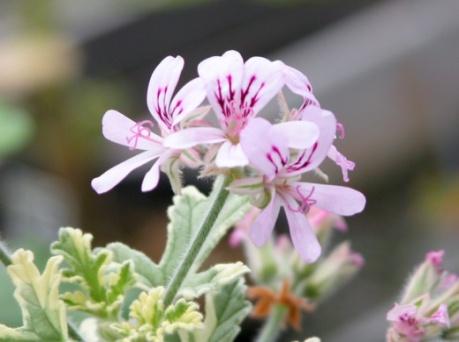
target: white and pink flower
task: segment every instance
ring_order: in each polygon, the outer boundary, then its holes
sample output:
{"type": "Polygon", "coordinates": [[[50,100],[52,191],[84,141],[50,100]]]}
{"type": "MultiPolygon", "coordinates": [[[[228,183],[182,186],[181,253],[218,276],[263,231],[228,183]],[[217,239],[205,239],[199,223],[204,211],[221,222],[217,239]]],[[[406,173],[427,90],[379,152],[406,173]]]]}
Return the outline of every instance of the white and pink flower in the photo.
{"type": "Polygon", "coordinates": [[[147,102],[148,108],[154,120],[147,120],[135,122],[119,112],[111,109],[105,113],[102,120],[102,128],[104,137],[113,142],[126,146],[132,150],[138,150],[142,152],[110,169],[98,177],[92,180],[91,185],[98,194],[109,191],[126,177],[133,170],[147,163],[154,161],[153,165],[144,177],[141,188],[143,192],[152,190],[157,186],[160,174],[160,167],[171,158],[180,154],[179,150],[170,148],[164,145],[164,137],[178,130],[180,122],[201,104],[205,97],[204,84],[201,79],[197,78],[189,82],[172,97],[184,65],[184,60],[181,56],[174,57],[168,56],[160,63],[152,73],[147,92],[147,102]],[[160,135],[154,133],[153,128],[156,122],[159,126],[160,135]]]}
{"type": "Polygon", "coordinates": [[[187,148],[201,144],[221,144],[217,153],[215,162],[218,167],[235,167],[247,165],[249,161],[240,144],[240,134],[251,120],[280,90],[284,84],[282,72],[283,64],[279,61],[273,62],[261,57],[253,57],[244,62],[240,54],[235,51],[228,51],[221,56],[213,56],[201,62],[198,67],[198,74],[205,84],[208,99],[218,119],[220,128],[210,127],[198,127],[186,129],[171,135],[165,141],[165,145],[172,148],[187,148]]]}
{"type": "Polygon", "coordinates": [[[269,195],[269,201],[252,226],[250,234],[252,241],[257,245],[263,245],[270,237],[281,207],[285,210],[293,243],[304,261],[313,262],[320,256],[321,248],[306,216],[311,207],[315,206],[322,209],[339,215],[348,216],[362,211],[365,205],[365,197],[359,192],[350,188],[324,184],[301,182],[299,176],[318,167],[326,156],[332,142],[336,127],[336,123],[333,114],[314,106],[311,115],[315,115],[318,132],[312,129],[306,130],[307,121],[291,121],[275,125],[262,118],[253,118],[241,134],[241,145],[251,165],[260,172],[262,176],[237,180],[231,185],[233,191],[250,194],[258,192],[262,195],[267,191],[269,195]]]}

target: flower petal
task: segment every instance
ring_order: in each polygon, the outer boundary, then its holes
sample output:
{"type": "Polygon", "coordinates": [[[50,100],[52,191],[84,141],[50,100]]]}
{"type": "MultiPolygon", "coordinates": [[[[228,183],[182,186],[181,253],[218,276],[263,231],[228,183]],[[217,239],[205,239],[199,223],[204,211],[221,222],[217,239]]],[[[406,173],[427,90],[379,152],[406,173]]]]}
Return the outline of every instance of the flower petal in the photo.
{"type": "Polygon", "coordinates": [[[327,154],[335,138],[336,126],[336,120],[334,114],[315,106],[307,106],[301,113],[303,121],[308,121],[316,124],[319,129],[319,138],[315,144],[313,144],[311,148],[306,149],[299,154],[295,161],[289,164],[288,169],[288,173],[291,175],[297,175],[317,168],[327,156],[327,154]]]}
{"type": "Polygon", "coordinates": [[[132,139],[135,138],[136,132],[135,130],[138,124],[119,112],[114,110],[109,110],[104,115],[102,121],[102,130],[105,138],[113,142],[132,148],[143,150],[152,150],[158,152],[163,149],[161,142],[162,138],[151,132],[148,139],[144,136],[139,136],[135,141],[134,145],[132,139]]]}
{"type": "Polygon", "coordinates": [[[300,149],[305,149],[311,147],[317,140],[319,136],[319,130],[316,124],[311,122],[303,121],[289,121],[287,122],[283,122],[272,126],[272,131],[277,135],[282,135],[287,142],[289,148],[300,149]]]}
{"type": "Polygon", "coordinates": [[[309,80],[303,73],[296,69],[292,67],[288,66],[284,64],[283,67],[283,71],[284,81],[287,87],[293,92],[303,97],[308,103],[312,103],[319,106],[319,103],[313,94],[312,86],[309,80]]]}
{"type": "Polygon", "coordinates": [[[215,162],[218,167],[226,168],[237,167],[241,167],[247,165],[249,162],[240,144],[233,144],[229,141],[225,141],[221,146],[217,154],[215,162]]]}
{"type": "Polygon", "coordinates": [[[284,137],[271,128],[274,127],[266,120],[262,118],[253,118],[241,133],[241,145],[243,150],[251,164],[261,172],[270,178],[272,178],[282,170],[288,161],[289,152],[284,137]]]}
{"type": "Polygon", "coordinates": [[[199,144],[211,144],[226,141],[223,131],[217,128],[211,127],[194,127],[179,131],[170,135],[165,138],[164,142],[164,146],[172,148],[183,149],[195,146],[199,144]]]}
{"type": "Polygon", "coordinates": [[[184,61],[182,57],[178,56],[176,57],[168,56],[162,60],[153,72],[149,82],[147,93],[147,105],[150,112],[156,121],[164,128],[168,130],[172,127],[172,118],[169,112],[169,106],[172,95],[175,89],[182,70],[184,65],[184,61]]]}
{"type": "Polygon", "coordinates": [[[100,176],[92,180],[91,184],[94,190],[99,194],[104,193],[110,190],[119,183],[131,172],[135,169],[158,157],[158,153],[153,153],[150,151],[145,151],[115,166],[104,173],[100,176]]]}
{"type": "Polygon", "coordinates": [[[280,208],[280,200],[274,192],[267,207],[262,210],[252,225],[249,234],[252,241],[256,246],[261,246],[267,242],[271,234],[278,217],[280,208]]]}
{"type": "Polygon", "coordinates": [[[159,158],[153,165],[150,170],[146,173],[142,182],[141,189],[142,192],[147,192],[153,190],[157,185],[159,181],[160,177],[160,172],[161,158],[159,158]]]}
{"type": "Polygon", "coordinates": [[[289,227],[290,235],[294,246],[300,255],[304,262],[309,263],[315,262],[319,257],[321,253],[321,247],[306,217],[302,212],[288,209],[297,206],[293,198],[287,198],[284,207],[289,227]]]}
{"type": "Polygon", "coordinates": [[[245,61],[243,79],[241,84],[240,107],[243,108],[250,108],[251,115],[255,115],[262,108],[279,92],[283,85],[282,69],[284,65],[279,61],[274,61],[274,62],[262,57],[253,57],[245,61]]]}
{"type": "Polygon", "coordinates": [[[200,105],[205,98],[206,94],[204,83],[201,78],[196,78],[189,82],[182,87],[177,93],[174,97],[171,103],[170,110],[173,120],[173,125],[178,123],[188,114],[200,105]]]}
{"type": "Polygon", "coordinates": [[[344,216],[348,216],[356,214],[360,212],[364,209],[366,202],[365,196],[360,192],[351,188],[347,187],[315,183],[297,182],[299,183],[294,183],[294,187],[298,187],[302,194],[311,194],[310,198],[315,201],[315,206],[322,209],[344,216]]]}
{"type": "Polygon", "coordinates": [[[243,74],[243,60],[241,55],[236,51],[231,50],[226,52],[221,56],[213,56],[202,61],[198,66],[198,75],[204,80],[206,87],[207,97],[215,112],[222,122],[228,114],[229,108],[235,103],[239,103],[239,91],[243,74]]]}

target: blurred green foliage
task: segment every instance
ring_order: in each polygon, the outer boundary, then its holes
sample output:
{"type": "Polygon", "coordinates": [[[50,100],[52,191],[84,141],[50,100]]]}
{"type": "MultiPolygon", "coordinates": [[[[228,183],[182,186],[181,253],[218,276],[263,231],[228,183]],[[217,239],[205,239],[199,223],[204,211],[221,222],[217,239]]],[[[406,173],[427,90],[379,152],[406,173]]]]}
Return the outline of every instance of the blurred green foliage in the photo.
{"type": "Polygon", "coordinates": [[[30,140],[33,130],[33,123],[29,115],[22,109],[4,104],[0,103],[0,160],[15,152],[24,146],[30,140]]]}

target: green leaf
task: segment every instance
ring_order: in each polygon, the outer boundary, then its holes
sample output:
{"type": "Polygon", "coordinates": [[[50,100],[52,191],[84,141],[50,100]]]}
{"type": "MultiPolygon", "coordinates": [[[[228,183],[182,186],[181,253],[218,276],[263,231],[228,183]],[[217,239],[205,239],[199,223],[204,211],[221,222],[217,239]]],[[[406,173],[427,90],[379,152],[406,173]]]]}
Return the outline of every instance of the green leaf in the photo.
{"type": "Polygon", "coordinates": [[[165,308],[163,303],[164,287],[156,287],[147,292],[142,292],[136,300],[130,305],[130,320],[110,325],[113,330],[118,333],[120,338],[124,338],[128,341],[163,341],[166,335],[174,334],[179,331],[192,331],[202,328],[202,315],[198,310],[198,306],[196,303],[187,301],[183,299],[179,299],[176,303],[165,308]]]}
{"type": "Polygon", "coordinates": [[[62,255],[68,266],[62,270],[66,281],[77,285],[79,290],[64,293],[63,298],[72,310],[79,310],[93,314],[99,317],[115,317],[119,312],[125,292],[134,284],[134,274],[131,261],[126,261],[121,264],[112,263],[112,251],[102,248],[95,252],[91,248],[92,234],[84,234],[80,229],[66,228],[61,228],[59,232],[59,240],[53,243],[51,249],[52,253],[62,255]]]}
{"type": "Polygon", "coordinates": [[[204,329],[190,334],[186,338],[182,332],[181,336],[183,341],[216,342],[228,342],[233,341],[240,331],[240,324],[251,310],[251,304],[245,298],[245,294],[246,288],[242,279],[238,279],[214,291],[206,293],[204,329]]]}
{"type": "Polygon", "coordinates": [[[161,286],[165,285],[165,280],[162,271],[157,264],[153,262],[150,258],[141,252],[133,249],[126,245],[118,242],[107,245],[107,249],[113,253],[113,260],[119,263],[122,263],[130,260],[134,266],[135,274],[138,282],[148,288],[153,287],[161,286]]]}
{"type": "Polygon", "coordinates": [[[34,259],[33,252],[19,249],[12,256],[12,263],[7,269],[10,276],[16,288],[14,295],[21,308],[23,320],[23,326],[19,328],[15,329],[0,325],[0,341],[68,341],[68,337],[65,307],[63,303],[59,298],[59,288],[61,277],[58,267],[62,260],[60,256],[51,257],[48,261],[44,271],[41,275],[38,270],[33,261],[34,259]]]}
{"type": "MultiPolygon", "coordinates": [[[[183,254],[189,247],[204,215],[209,200],[194,187],[190,186],[184,188],[180,195],[175,195],[173,201],[175,204],[168,209],[168,214],[170,221],[168,228],[168,238],[165,251],[159,265],[166,277],[170,277],[176,269],[183,254]]],[[[217,219],[215,224],[205,242],[190,272],[195,272],[232,225],[239,221],[250,208],[249,200],[245,197],[230,195],[217,219]]]]}
{"type": "Polygon", "coordinates": [[[193,274],[188,277],[179,293],[182,296],[189,299],[196,298],[207,292],[215,290],[240,277],[251,270],[241,262],[235,262],[237,263],[223,264],[218,264],[207,270],[196,274],[193,274]]]}

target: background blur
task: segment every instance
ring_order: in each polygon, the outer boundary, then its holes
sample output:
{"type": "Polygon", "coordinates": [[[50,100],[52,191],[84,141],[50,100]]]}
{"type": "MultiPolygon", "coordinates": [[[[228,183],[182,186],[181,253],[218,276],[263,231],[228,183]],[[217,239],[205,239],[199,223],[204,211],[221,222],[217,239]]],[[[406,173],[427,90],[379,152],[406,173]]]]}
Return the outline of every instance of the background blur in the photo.
{"type": "MultiPolygon", "coordinates": [[[[265,0],[175,1],[157,0],[55,0],[0,0],[0,234],[14,246],[26,246],[36,251],[39,258],[47,257],[47,242],[55,238],[59,226],[71,225],[95,233],[96,245],[119,239],[157,259],[161,254],[165,238],[165,209],[171,202],[172,193],[165,177],[156,191],[146,194],[140,193],[141,169],[108,194],[99,197],[90,189],[90,180],[123,159],[130,152],[104,140],[101,134],[101,117],[107,109],[114,108],[134,118],[147,117],[145,94],[150,73],[165,55],[181,55],[187,60],[182,82],[195,76],[197,63],[203,58],[236,48],[246,57],[261,55],[282,60],[308,75],[323,106],[333,111],[346,126],[347,137],[338,147],[358,164],[349,184],[367,194],[368,206],[364,213],[348,220],[353,247],[365,256],[368,263],[358,278],[321,306],[313,317],[305,318],[304,327],[308,336],[317,335],[327,341],[384,341],[385,313],[395,300],[407,274],[429,249],[445,248],[447,267],[459,271],[459,50],[459,0],[311,0],[307,1],[265,0]]],[[[0,323],[19,324],[19,314],[13,300],[11,287],[2,268],[0,283],[0,323]]],[[[213,256],[212,263],[243,258],[228,248],[225,241],[213,256]]],[[[259,322],[248,321],[239,340],[244,341],[256,331],[259,322]]],[[[325,167],[334,183],[342,183],[338,170],[325,167]]],[[[210,184],[196,184],[206,192],[210,184]]],[[[195,182],[193,175],[186,175],[187,182],[195,182]]]]}

